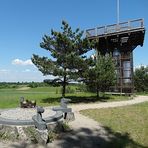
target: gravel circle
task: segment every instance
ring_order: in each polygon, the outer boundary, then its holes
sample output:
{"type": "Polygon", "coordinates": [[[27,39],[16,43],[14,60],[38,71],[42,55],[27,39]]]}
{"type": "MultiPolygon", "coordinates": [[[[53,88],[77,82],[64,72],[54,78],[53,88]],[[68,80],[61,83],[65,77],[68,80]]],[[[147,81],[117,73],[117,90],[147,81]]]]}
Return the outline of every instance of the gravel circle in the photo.
{"type": "MultiPolygon", "coordinates": [[[[36,108],[17,108],[15,109],[11,109],[2,111],[0,115],[0,117],[7,119],[22,120],[32,120],[32,117],[37,114],[36,108]]],[[[51,116],[53,116],[55,113],[55,111],[52,111],[51,108],[47,108],[49,109],[45,109],[44,113],[42,113],[42,117],[45,118],[51,116]]]]}

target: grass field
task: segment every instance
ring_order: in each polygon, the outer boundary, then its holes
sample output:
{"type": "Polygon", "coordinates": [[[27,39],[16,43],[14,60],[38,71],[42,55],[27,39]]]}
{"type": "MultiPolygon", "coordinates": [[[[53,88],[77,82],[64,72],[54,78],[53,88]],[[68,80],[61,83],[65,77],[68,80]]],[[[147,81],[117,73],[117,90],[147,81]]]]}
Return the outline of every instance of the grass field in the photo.
{"type": "MultiPolygon", "coordinates": [[[[23,96],[25,99],[32,100],[36,100],[38,105],[42,105],[44,106],[49,105],[49,103],[43,100],[50,98],[56,98],[57,98],[61,96],[60,93],[57,92],[60,91],[60,88],[52,87],[39,87],[37,88],[32,88],[24,90],[22,89],[0,89],[0,108],[7,108],[18,107],[19,105],[19,98],[23,96]]],[[[53,99],[52,100],[52,104],[56,104],[57,102],[56,100],[55,103],[53,99]]]]}
{"type": "MultiPolygon", "coordinates": [[[[26,99],[31,100],[35,100],[37,101],[37,105],[44,106],[54,105],[58,105],[60,101],[61,97],[61,87],[46,87],[28,88],[24,86],[19,88],[4,89],[0,89],[0,108],[11,108],[18,107],[19,105],[19,98],[23,96],[26,99]]],[[[108,101],[123,100],[128,99],[128,97],[118,96],[106,96],[103,98],[96,98],[96,94],[95,93],[85,92],[78,92],[74,90],[74,91],[67,93],[66,92],[66,97],[70,98],[72,101],[72,103],[86,103],[100,101],[108,101]]],[[[75,90],[75,86],[71,86],[72,91],[74,88],[75,90]]]]}
{"type": "Polygon", "coordinates": [[[119,148],[117,147],[124,148],[128,147],[131,148],[144,148],[148,147],[148,101],[147,103],[143,103],[136,105],[115,108],[101,109],[89,110],[85,110],[81,112],[82,114],[90,117],[103,125],[105,126],[103,127],[109,131],[109,133],[110,133],[114,135],[115,137],[112,142],[113,147],[119,148]]]}

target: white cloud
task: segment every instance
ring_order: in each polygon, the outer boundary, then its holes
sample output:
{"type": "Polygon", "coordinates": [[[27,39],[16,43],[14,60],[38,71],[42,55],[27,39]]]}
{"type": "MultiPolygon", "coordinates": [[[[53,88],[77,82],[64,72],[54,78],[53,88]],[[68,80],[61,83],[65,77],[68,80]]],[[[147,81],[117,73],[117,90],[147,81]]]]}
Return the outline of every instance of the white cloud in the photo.
{"type": "Polygon", "coordinates": [[[31,72],[31,70],[30,69],[26,69],[22,72],[31,72]]]}
{"type": "Polygon", "coordinates": [[[43,76],[43,74],[39,71],[32,69],[27,69],[21,70],[23,69],[15,70],[10,70],[4,69],[0,69],[0,82],[23,82],[21,81],[26,82],[33,82],[31,81],[39,82],[43,82],[44,79],[53,79],[54,77],[50,75],[48,76],[43,76]]]}
{"type": "Polygon", "coordinates": [[[10,70],[4,69],[0,69],[0,73],[8,73],[9,71],[10,70]]]}
{"type": "Polygon", "coordinates": [[[13,65],[21,65],[22,66],[33,65],[32,61],[29,59],[24,61],[19,59],[14,59],[12,62],[13,65]]]}
{"type": "Polygon", "coordinates": [[[138,67],[138,69],[143,66],[145,69],[148,65],[145,65],[142,64],[134,66],[134,72],[136,68],[137,69],[138,67]]]}

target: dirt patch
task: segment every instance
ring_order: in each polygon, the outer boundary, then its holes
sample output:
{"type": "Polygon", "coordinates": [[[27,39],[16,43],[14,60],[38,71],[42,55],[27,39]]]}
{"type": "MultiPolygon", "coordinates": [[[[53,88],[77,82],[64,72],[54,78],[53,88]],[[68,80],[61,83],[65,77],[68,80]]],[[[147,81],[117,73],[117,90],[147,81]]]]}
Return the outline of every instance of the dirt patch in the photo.
{"type": "Polygon", "coordinates": [[[17,90],[29,90],[31,88],[29,87],[23,87],[16,89],[17,90]]]}

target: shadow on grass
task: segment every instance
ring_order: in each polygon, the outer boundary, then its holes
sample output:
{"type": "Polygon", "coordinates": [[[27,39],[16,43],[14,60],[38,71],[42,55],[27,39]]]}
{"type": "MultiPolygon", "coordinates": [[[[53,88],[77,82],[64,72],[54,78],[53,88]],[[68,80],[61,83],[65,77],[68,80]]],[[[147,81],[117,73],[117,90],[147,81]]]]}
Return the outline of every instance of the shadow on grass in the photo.
{"type": "MultiPolygon", "coordinates": [[[[109,97],[101,97],[97,98],[96,96],[68,96],[64,97],[67,98],[71,99],[70,103],[75,103],[73,104],[78,103],[90,103],[93,102],[91,103],[99,101],[102,102],[106,102],[109,97]]],[[[48,98],[42,99],[42,103],[53,103],[58,102],[59,103],[61,99],[61,97],[54,98],[52,97],[50,98],[48,98]]]]}
{"type": "Polygon", "coordinates": [[[115,148],[123,148],[127,147],[134,148],[147,148],[147,146],[144,146],[140,144],[132,139],[129,133],[125,133],[115,132],[110,128],[105,126],[102,127],[107,131],[108,134],[106,135],[112,135],[109,137],[109,141],[105,141],[105,142],[107,145],[107,147],[113,148],[117,147],[115,148]]]}
{"type": "Polygon", "coordinates": [[[103,127],[103,131],[99,129],[96,129],[92,130],[88,128],[82,128],[75,130],[71,131],[73,132],[62,134],[61,137],[57,140],[59,140],[58,145],[59,147],[66,148],[74,147],[81,148],[123,148],[127,147],[134,148],[146,148],[146,146],[141,145],[136,142],[132,139],[128,133],[121,133],[115,132],[111,129],[107,127],[103,127]]]}

